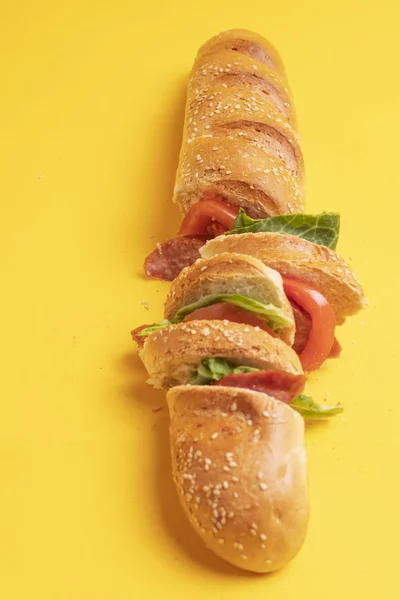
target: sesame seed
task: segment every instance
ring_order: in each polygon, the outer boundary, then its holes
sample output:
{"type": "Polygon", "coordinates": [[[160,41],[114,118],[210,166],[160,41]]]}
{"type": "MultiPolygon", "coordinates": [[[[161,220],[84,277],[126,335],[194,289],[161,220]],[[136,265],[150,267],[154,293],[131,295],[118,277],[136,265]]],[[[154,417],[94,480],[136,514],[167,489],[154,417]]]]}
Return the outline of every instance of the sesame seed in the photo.
{"type": "Polygon", "coordinates": [[[226,481],[224,481],[223,484],[222,483],[224,489],[228,489],[229,485],[230,484],[226,481]]]}
{"type": "Polygon", "coordinates": [[[228,518],[233,518],[234,516],[234,512],[232,511],[231,510],[228,514],[228,518]]]}
{"type": "Polygon", "coordinates": [[[263,549],[267,548],[266,547],[266,546],[263,542],[261,545],[262,550],[263,549]]]}
{"type": "Polygon", "coordinates": [[[251,529],[250,532],[251,535],[256,536],[257,534],[255,530],[253,529],[251,529]]]}
{"type": "Polygon", "coordinates": [[[265,411],[261,414],[263,414],[263,416],[267,418],[268,416],[269,418],[269,412],[267,411],[265,411]]]}
{"type": "Polygon", "coordinates": [[[256,530],[258,529],[258,525],[254,522],[251,524],[251,528],[256,530]]]}
{"type": "Polygon", "coordinates": [[[230,467],[228,466],[223,466],[223,471],[228,472],[230,472],[230,467]]]}
{"type": "Polygon", "coordinates": [[[209,465],[207,464],[205,464],[204,469],[204,471],[208,471],[209,469],[209,465]]]}
{"type": "Polygon", "coordinates": [[[260,471],[257,475],[257,479],[261,480],[263,477],[263,473],[260,471]]]}
{"type": "Polygon", "coordinates": [[[205,458],[204,460],[205,464],[209,465],[211,464],[211,460],[209,458],[205,458]]]}
{"type": "Polygon", "coordinates": [[[244,554],[242,554],[241,557],[243,560],[247,560],[247,556],[244,554]]]}
{"type": "Polygon", "coordinates": [[[239,481],[238,477],[236,476],[232,476],[231,481],[235,483],[239,481]]]}
{"type": "Polygon", "coordinates": [[[217,432],[213,434],[212,433],[211,439],[214,440],[218,437],[218,433],[217,432]]]}
{"type": "Polygon", "coordinates": [[[268,559],[267,559],[263,562],[266,564],[271,564],[272,561],[268,559]]]}
{"type": "Polygon", "coordinates": [[[198,504],[200,504],[201,500],[199,496],[198,495],[195,499],[195,502],[198,504]]]}
{"type": "Polygon", "coordinates": [[[265,491],[267,489],[267,485],[263,482],[259,484],[259,488],[263,491],[265,491]]]}
{"type": "Polygon", "coordinates": [[[205,493],[206,492],[210,491],[210,487],[208,485],[204,485],[202,489],[205,493]]]}
{"type": "Polygon", "coordinates": [[[226,459],[230,460],[228,459],[233,458],[233,453],[231,452],[227,452],[225,455],[226,459]]]}
{"type": "Polygon", "coordinates": [[[214,489],[213,492],[213,494],[218,496],[219,494],[220,496],[220,490],[216,489],[214,489]]]}
{"type": "Polygon", "coordinates": [[[224,539],[222,538],[220,538],[216,541],[218,541],[218,543],[222,545],[224,543],[224,539]]]}
{"type": "Polygon", "coordinates": [[[239,494],[235,491],[234,493],[233,491],[233,496],[237,499],[239,496],[239,494]]]}
{"type": "Polygon", "coordinates": [[[251,419],[248,419],[247,421],[247,425],[250,426],[253,424],[251,419]]]}
{"type": "Polygon", "coordinates": [[[264,542],[267,538],[266,534],[262,533],[261,532],[260,537],[264,542]]]}

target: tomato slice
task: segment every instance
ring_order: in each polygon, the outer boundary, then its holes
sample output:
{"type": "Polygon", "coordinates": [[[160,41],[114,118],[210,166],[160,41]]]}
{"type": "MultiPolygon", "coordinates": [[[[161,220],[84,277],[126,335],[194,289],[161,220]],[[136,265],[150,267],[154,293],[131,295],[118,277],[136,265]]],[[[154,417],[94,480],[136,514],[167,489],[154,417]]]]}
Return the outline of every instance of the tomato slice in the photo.
{"type": "Polygon", "coordinates": [[[298,375],[279,370],[269,370],[267,371],[258,371],[246,373],[226,375],[213,385],[236,387],[243,388],[265,393],[282,402],[289,403],[299,394],[303,391],[306,383],[306,375],[298,375]]]}
{"type": "Polygon", "coordinates": [[[188,315],[184,319],[184,321],[201,320],[226,320],[237,323],[258,327],[274,337],[278,336],[267,324],[266,320],[256,314],[231,304],[221,302],[210,306],[198,309],[188,315]]]}
{"type": "Polygon", "coordinates": [[[209,193],[205,195],[203,199],[192,205],[183,220],[177,235],[207,235],[209,227],[216,220],[224,228],[223,232],[232,228],[240,208],[231,206],[223,200],[209,193]]]}
{"type": "MultiPolygon", "coordinates": [[[[298,355],[301,353],[305,347],[311,330],[311,316],[306,312],[291,298],[290,301],[293,311],[296,329],[294,342],[292,347],[298,355]]],[[[335,337],[328,357],[329,358],[339,358],[342,349],[340,344],[335,337]]]]}
{"type": "Polygon", "coordinates": [[[287,278],[283,276],[283,284],[285,292],[289,299],[292,299],[311,316],[311,327],[309,337],[303,350],[299,356],[302,366],[305,371],[310,371],[315,370],[322,366],[326,359],[329,355],[333,346],[336,322],[335,314],[331,306],[326,299],[321,293],[305,283],[297,280],[287,278]]]}

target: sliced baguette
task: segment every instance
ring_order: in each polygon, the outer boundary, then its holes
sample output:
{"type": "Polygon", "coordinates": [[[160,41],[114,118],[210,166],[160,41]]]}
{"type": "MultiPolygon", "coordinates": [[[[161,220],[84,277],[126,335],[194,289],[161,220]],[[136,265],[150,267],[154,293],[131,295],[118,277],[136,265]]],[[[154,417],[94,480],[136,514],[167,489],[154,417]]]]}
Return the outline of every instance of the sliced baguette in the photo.
{"type": "Polygon", "coordinates": [[[318,245],[296,236],[276,233],[247,233],[235,235],[220,236],[210,241],[199,250],[204,259],[228,252],[242,252],[255,257],[271,268],[275,269],[284,276],[306,282],[322,293],[330,303],[335,311],[337,324],[343,323],[345,318],[356,313],[364,307],[365,301],[363,290],[355,274],[338,254],[324,246],[318,245]]]}
{"type": "Polygon", "coordinates": [[[288,345],[278,338],[273,337],[258,328],[227,321],[194,321],[172,325],[151,334],[147,337],[140,354],[149,376],[148,382],[157,388],[167,389],[177,385],[187,384],[203,358],[218,357],[227,359],[236,365],[244,365],[264,369],[277,369],[296,374],[303,372],[298,356],[288,345]]]}
{"type": "Polygon", "coordinates": [[[209,549],[233,565],[250,571],[265,573],[280,569],[296,555],[304,542],[308,521],[308,504],[306,454],[304,444],[304,422],[302,417],[285,404],[265,394],[237,388],[204,386],[179,386],[172,389],[166,394],[171,418],[170,430],[173,476],[181,504],[192,525],[209,549]]]}
{"type": "Polygon", "coordinates": [[[239,294],[253,299],[265,304],[272,304],[283,310],[285,315],[291,322],[290,326],[280,330],[279,337],[291,346],[294,340],[295,326],[292,308],[283,290],[282,279],[278,272],[266,266],[259,260],[248,255],[235,253],[224,253],[208,259],[200,259],[190,267],[185,268],[173,282],[165,304],[165,318],[171,320],[180,308],[195,302],[210,294],[239,294]]]}

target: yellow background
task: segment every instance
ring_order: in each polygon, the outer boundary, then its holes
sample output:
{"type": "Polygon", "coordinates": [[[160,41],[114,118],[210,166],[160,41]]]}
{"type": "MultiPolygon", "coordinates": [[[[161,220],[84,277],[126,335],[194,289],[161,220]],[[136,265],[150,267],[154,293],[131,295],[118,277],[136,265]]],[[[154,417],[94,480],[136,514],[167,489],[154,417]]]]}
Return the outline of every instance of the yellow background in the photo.
{"type": "Polygon", "coordinates": [[[400,94],[399,0],[368,1],[215,1],[10,1],[2,2],[1,29],[0,158],[2,283],[0,462],[0,596],[6,600],[121,600],[139,598],[231,600],[253,598],[326,600],[351,597],[393,599],[400,597],[398,581],[400,417],[399,384],[399,279],[398,275],[400,94]],[[343,219],[339,250],[349,260],[364,284],[371,305],[338,331],[344,355],[312,377],[309,389],[317,399],[345,404],[344,418],[310,427],[307,433],[312,518],[305,548],[289,568],[271,577],[247,576],[213,558],[201,545],[182,515],[171,483],[168,444],[168,418],[163,395],[144,384],[145,376],[128,333],[133,326],[160,318],[168,285],[142,278],[142,260],[157,242],[174,234],[180,218],[170,201],[182,129],[185,79],[199,45],[219,30],[237,26],[251,28],[271,39],[283,56],[294,95],[307,169],[307,210],[340,210],[343,219]]]}

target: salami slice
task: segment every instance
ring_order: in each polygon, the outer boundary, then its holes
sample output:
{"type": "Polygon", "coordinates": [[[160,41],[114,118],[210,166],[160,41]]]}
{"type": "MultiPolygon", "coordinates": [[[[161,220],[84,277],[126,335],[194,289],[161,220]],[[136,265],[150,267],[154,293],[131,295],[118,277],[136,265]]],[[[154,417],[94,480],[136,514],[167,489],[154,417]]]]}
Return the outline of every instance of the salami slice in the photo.
{"type": "Polygon", "coordinates": [[[168,281],[173,281],[184,267],[192,265],[200,256],[199,249],[204,245],[206,238],[201,237],[183,236],[168,240],[162,244],[158,244],[156,249],[145,258],[144,269],[147,276],[168,281]]]}
{"type": "Polygon", "coordinates": [[[257,371],[246,373],[228,375],[223,377],[213,385],[236,387],[243,388],[265,393],[278,400],[289,404],[305,387],[306,379],[306,375],[297,375],[279,370],[271,370],[267,371],[257,371]]]}
{"type": "Polygon", "coordinates": [[[142,336],[138,335],[142,330],[150,326],[150,325],[145,324],[138,327],[131,331],[131,336],[133,341],[135,341],[140,348],[142,347],[146,338],[142,336]]]}
{"type": "MultiPolygon", "coordinates": [[[[292,347],[297,354],[301,354],[304,349],[310,333],[311,327],[311,319],[307,312],[306,312],[293,300],[289,299],[292,306],[296,326],[295,339],[292,347]]],[[[341,351],[341,346],[337,339],[335,338],[328,358],[339,358],[341,351]]]]}

